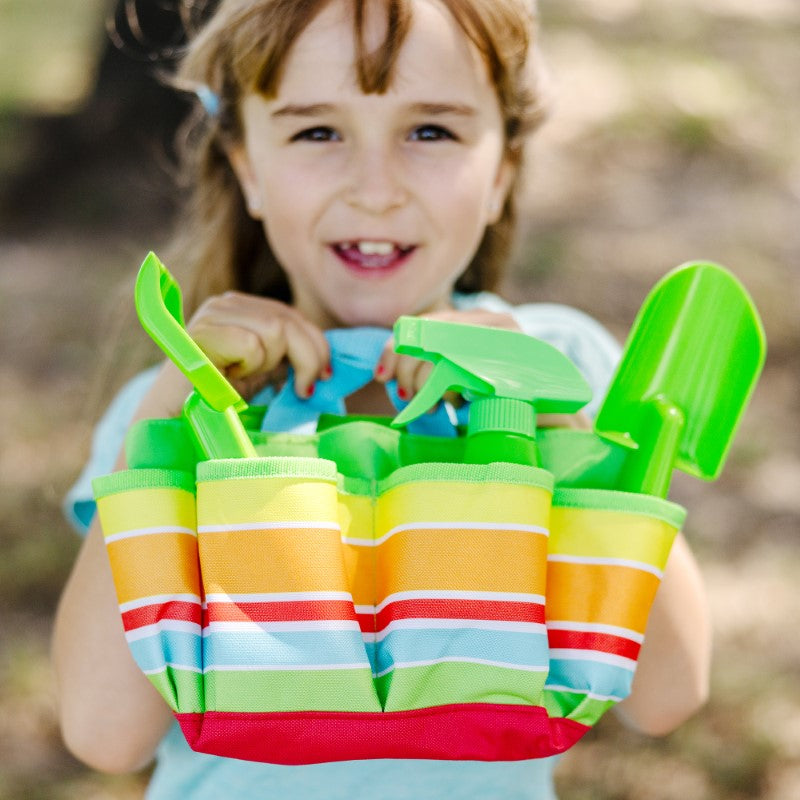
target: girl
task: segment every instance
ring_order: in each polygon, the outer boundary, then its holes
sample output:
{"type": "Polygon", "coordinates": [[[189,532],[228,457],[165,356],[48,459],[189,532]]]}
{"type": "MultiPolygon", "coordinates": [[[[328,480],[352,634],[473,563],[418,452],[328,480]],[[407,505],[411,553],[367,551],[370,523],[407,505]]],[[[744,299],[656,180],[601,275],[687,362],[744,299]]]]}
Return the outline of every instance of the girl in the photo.
{"type": "MultiPolygon", "coordinates": [[[[205,133],[197,143],[195,190],[178,252],[196,270],[201,303],[189,325],[193,337],[249,398],[268,400],[285,364],[293,368],[293,390],[301,399],[311,396],[317,381],[335,379],[340,369],[322,332],[330,328],[391,327],[400,314],[414,314],[515,329],[549,339],[574,357],[600,397],[617,353],[607,334],[576,311],[552,306],[513,307],[480,290],[493,287],[508,246],[524,136],[540,119],[542,106],[535,58],[531,60],[533,21],[529,0],[223,0],[189,46],[176,80],[194,86],[205,103],[205,133]]],[[[68,748],[98,770],[125,771],[142,767],[159,751],[149,798],[353,797],[369,792],[375,797],[553,797],[551,759],[515,763],[363,761],[290,768],[230,760],[192,753],[174,726],[170,712],[131,659],[123,634],[101,532],[94,522],[62,598],[55,626],[54,651],[62,727],[68,748]]],[[[696,568],[684,540],[677,541],[653,610],[632,693],[620,710],[632,725],[650,733],[666,733],[692,713],[705,698],[708,673],[709,626],[696,568]]],[[[93,458],[70,501],[86,502],[85,477],[104,470],[119,450],[124,429],[133,419],[177,415],[190,387],[169,363],[129,384],[99,426],[93,458]]],[[[396,380],[398,396],[407,400],[425,380],[427,368],[413,358],[396,356],[386,344],[364,386],[347,400],[352,413],[393,413],[382,384],[396,380]]]]}

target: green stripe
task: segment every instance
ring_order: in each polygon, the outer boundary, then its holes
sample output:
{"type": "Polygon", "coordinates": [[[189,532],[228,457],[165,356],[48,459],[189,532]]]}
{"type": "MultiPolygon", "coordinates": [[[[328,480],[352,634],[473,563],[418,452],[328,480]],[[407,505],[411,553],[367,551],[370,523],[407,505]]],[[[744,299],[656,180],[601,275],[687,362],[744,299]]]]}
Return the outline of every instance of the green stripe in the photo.
{"type": "Polygon", "coordinates": [[[325,459],[289,456],[272,456],[268,457],[245,459],[246,458],[220,459],[198,463],[198,481],[215,481],[229,479],[272,477],[308,479],[317,479],[336,481],[337,473],[335,462],[325,459]]]}
{"type": "Polygon", "coordinates": [[[567,718],[588,726],[594,726],[607,710],[615,705],[615,701],[590,698],[579,692],[569,692],[545,690],[544,694],[543,703],[550,717],[567,718]]]}
{"type": "Polygon", "coordinates": [[[665,499],[649,495],[611,490],[567,488],[556,488],[553,497],[553,506],[557,507],[622,512],[643,515],[660,520],[677,529],[681,528],[686,516],[686,509],[665,499]]]}
{"type": "Polygon", "coordinates": [[[198,672],[176,668],[168,666],[166,671],[146,676],[164,698],[172,710],[184,713],[199,713],[205,710],[204,698],[203,675],[198,672]]]}
{"type": "Polygon", "coordinates": [[[540,705],[542,690],[546,677],[546,672],[536,672],[464,662],[445,662],[433,665],[399,668],[376,679],[376,686],[386,711],[400,711],[456,703],[484,703],[540,705]]]}
{"type": "Polygon", "coordinates": [[[134,469],[112,473],[92,480],[92,487],[97,500],[105,497],[124,492],[146,489],[168,489],[172,488],[184,490],[195,494],[195,480],[193,475],[184,471],[156,469],[134,469]]]}
{"type": "Polygon", "coordinates": [[[205,674],[206,710],[238,712],[341,711],[381,712],[381,708],[373,685],[370,669],[236,671],[231,670],[210,671],[205,674]]]}

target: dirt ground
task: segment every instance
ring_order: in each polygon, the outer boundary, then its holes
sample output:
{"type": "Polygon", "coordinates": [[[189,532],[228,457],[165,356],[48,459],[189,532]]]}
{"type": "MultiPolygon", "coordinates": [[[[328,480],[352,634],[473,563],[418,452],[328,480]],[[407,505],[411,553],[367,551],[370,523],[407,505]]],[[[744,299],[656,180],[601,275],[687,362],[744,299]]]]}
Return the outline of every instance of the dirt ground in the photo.
{"type": "MultiPolygon", "coordinates": [[[[800,5],[793,0],[650,0],[540,0],[558,101],[551,121],[532,147],[530,187],[522,200],[525,228],[504,293],[510,298],[569,303],[588,311],[623,340],[645,293],[664,272],[687,260],[710,259],[727,265],[748,288],[762,315],[769,344],[769,358],[722,477],[711,485],[678,475],[671,496],[689,508],[686,532],[703,568],[716,627],[712,696],[703,712],[672,735],[658,741],[636,736],[609,714],[560,766],[558,784],[563,800],[794,800],[800,797],[800,611],[800,314],[800,5]]],[[[141,796],[145,776],[108,777],[88,771],[64,752],[57,730],[47,646],[53,610],[79,543],[61,514],[60,501],[86,456],[93,423],[118,386],[156,353],[134,323],[130,300],[133,273],[146,251],[164,245],[167,234],[157,190],[122,164],[118,171],[75,188],[52,187],[64,201],[56,215],[0,221],[0,342],[0,414],[3,444],[0,453],[0,726],[0,800],[124,800],[141,796]]],[[[0,146],[24,153],[24,127],[4,124],[0,146]]]]}

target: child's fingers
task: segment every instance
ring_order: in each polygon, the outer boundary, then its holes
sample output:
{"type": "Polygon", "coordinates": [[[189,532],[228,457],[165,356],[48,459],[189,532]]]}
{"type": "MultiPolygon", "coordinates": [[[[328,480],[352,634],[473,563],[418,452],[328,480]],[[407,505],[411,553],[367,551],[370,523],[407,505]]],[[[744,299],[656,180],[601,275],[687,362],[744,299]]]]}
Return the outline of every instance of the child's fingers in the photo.
{"type": "Polygon", "coordinates": [[[394,350],[394,339],[390,336],[384,347],[374,372],[374,379],[381,383],[385,383],[394,378],[398,360],[400,357],[394,350]]]}
{"type": "Polygon", "coordinates": [[[398,394],[402,400],[410,400],[419,390],[428,378],[433,367],[432,363],[409,356],[398,356],[394,375],[398,385],[398,394]]]}
{"type": "Polygon", "coordinates": [[[297,397],[308,398],[313,394],[315,383],[321,376],[329,377],[329,353],[326,340],[322,337],[322,343],[314,336],[307,323],[299,319],[286,319],[285,327],[286,355],[295,372],[294,384],[297,397]]]}
{"type": "Polygon", "coordinates": [[[191,330],[192,336],[218,366],[225,368],[229,376],[238,380],[275,372],[284,361],[288,360],[298,374],[298,383],[302,391],[307,391],[317,377],[329,377],[329,348],[322,331],[289,306],[273,300],[235,292],[228,292],[205,302],[192,321],[191,330]]]}
{"type": "Polygon", "coordinates": [[[266,356],[265,350],[261,340],[255,332],[239,326],[201,323],[192,329],[192,336],[198,345],[215,365],[233,378],[241,378],[263,370],[263,366],[266,356]]]}

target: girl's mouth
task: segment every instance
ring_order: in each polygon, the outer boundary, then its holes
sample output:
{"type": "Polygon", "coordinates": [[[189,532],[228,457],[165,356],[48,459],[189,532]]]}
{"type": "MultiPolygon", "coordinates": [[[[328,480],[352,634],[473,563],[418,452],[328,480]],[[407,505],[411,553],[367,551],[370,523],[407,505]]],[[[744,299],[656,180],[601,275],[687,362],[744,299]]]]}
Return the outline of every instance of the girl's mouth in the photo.
{"type": "Polygon", "coordinates": [[[388,240],[358,240],[356,241],[344,241],[332,244],[332,248],[337,257],[351,270],[379,274],[383,274],[396,268],[406,261],[412,252],[416,249],[415,245],[401,245],[388,240]]]}

